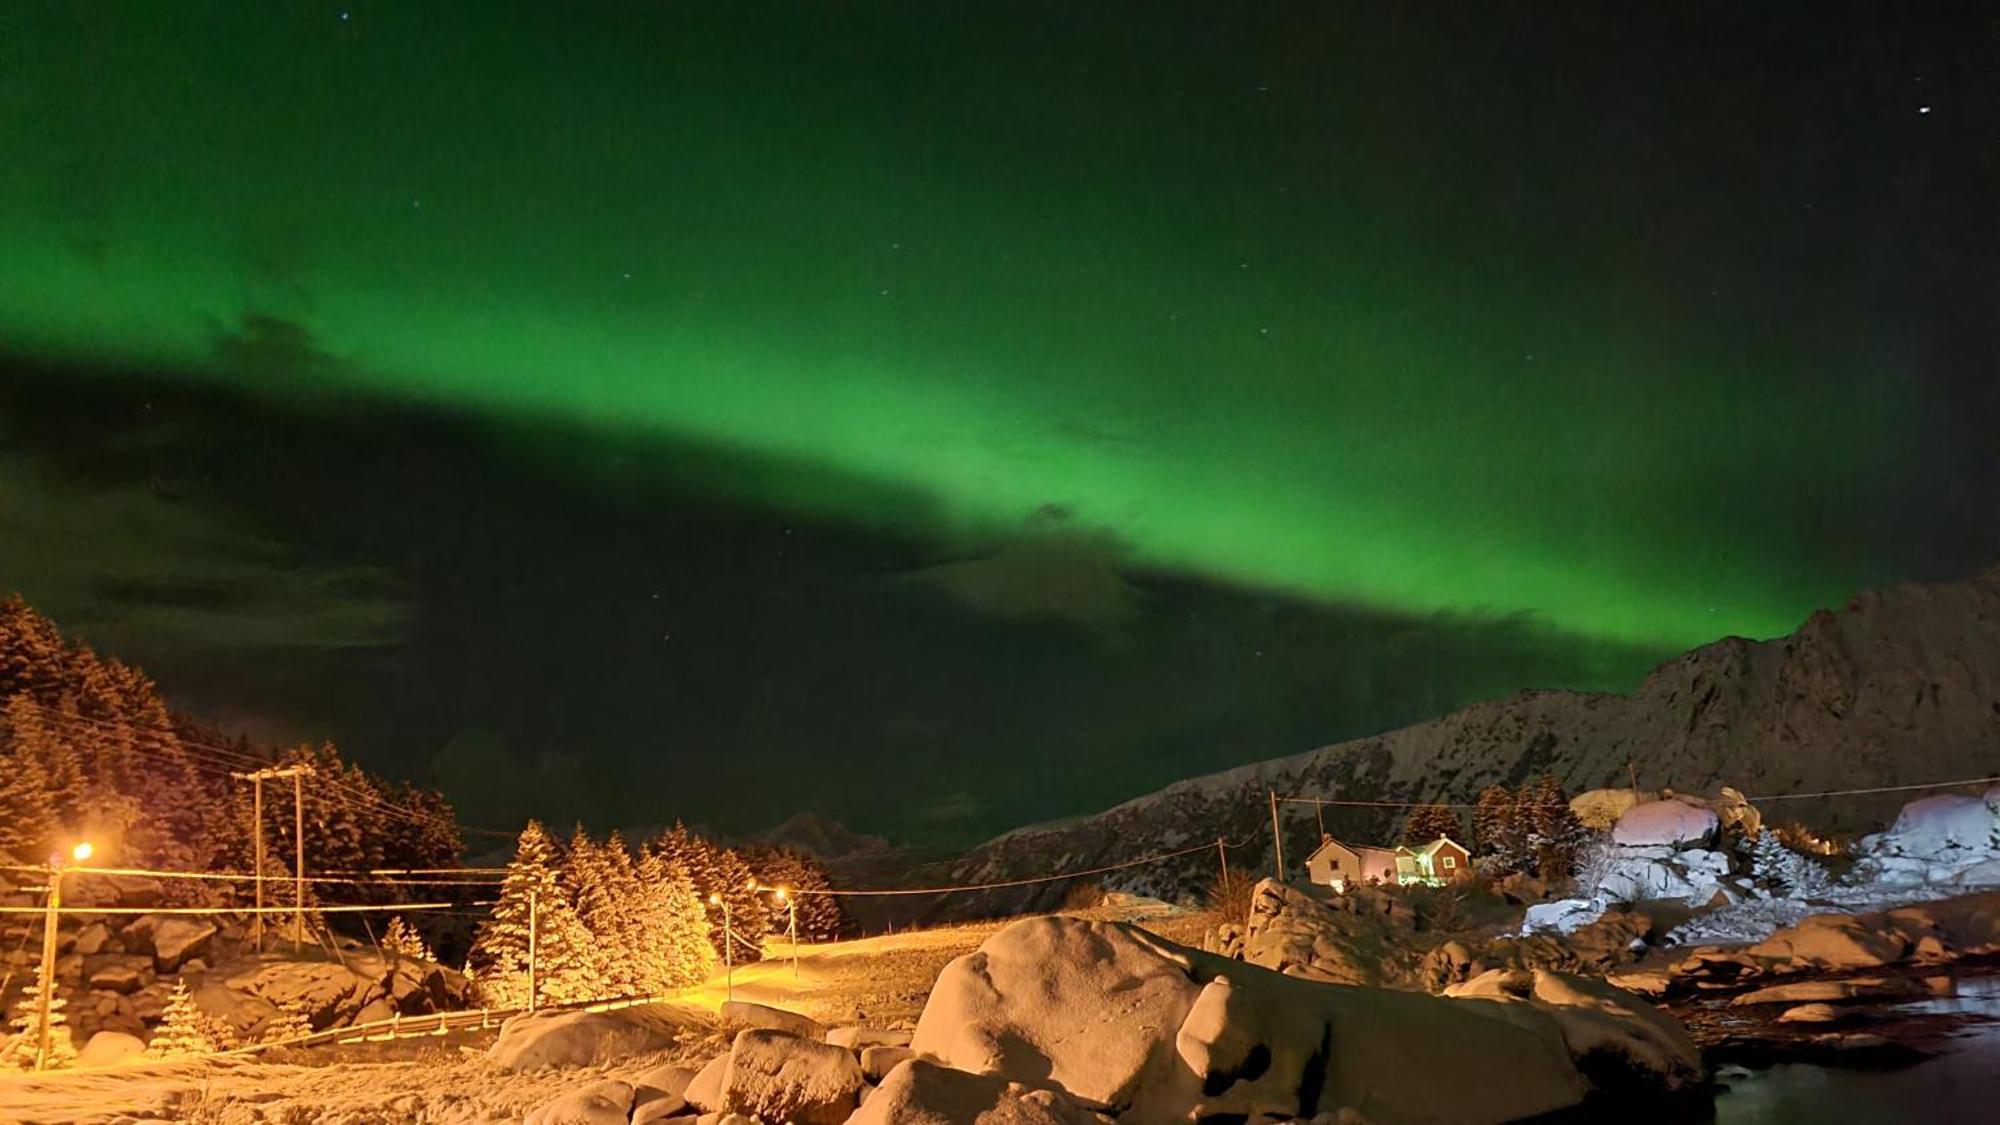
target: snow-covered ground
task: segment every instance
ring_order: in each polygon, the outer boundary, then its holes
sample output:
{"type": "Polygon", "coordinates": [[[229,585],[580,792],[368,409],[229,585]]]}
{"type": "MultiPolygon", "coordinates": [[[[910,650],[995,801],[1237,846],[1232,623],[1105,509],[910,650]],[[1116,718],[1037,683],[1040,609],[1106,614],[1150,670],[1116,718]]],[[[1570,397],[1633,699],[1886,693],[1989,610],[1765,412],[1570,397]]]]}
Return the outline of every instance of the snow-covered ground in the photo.
{"type": "MultiPolygon", "coordinates": [[[[143,1064],[41,1075],[0,1072],[0,1122],[109,1122],[122,1120],[305,1121],[351,1125],[387,1125],[393,1121],[480,1122],[515,1120],[534,1107],[610,1072],[604,1067],[536,1073],[505,1073],[490,1067],[484,1053],[495,1034],[490,1031],[361,1046],[321,1047],[277,1056],[143,1064]]],[[[707,1034],[711,1014],[727,999],[759,1001],[798,1011],[832,1025],[864,1022],[872,1026],[913,1025],[942,967],[952,959],[975,949],[1006,923],[986,922],[799,947],[796,969],[788,946],[774,939],[764,961],[717,974],[674,1002],[685,1011],[689,1033],[671,1049],[620,1061],[622,1070],[713,1057],[723,1041],[707,1034]]],[[[1196,941],[1208,918],[1128,895],[1079,914],[1101,920],[1136,920],[1177,941],[1196,941]]]]}

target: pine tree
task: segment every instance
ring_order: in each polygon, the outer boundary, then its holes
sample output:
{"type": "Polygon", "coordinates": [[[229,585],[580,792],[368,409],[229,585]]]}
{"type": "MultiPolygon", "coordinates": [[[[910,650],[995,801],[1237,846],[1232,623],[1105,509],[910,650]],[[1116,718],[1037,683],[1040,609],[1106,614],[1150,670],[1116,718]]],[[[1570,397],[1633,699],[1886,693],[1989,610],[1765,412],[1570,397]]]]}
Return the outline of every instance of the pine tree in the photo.
{"type": "Polygon", "coordinates": [[[1412,809],[1406,821],[1402,841],[1405,845],[1414,847],[1427,844],[1442,836],[1456,839],[1462,833],[1458,815],[1453,809],[1443,805],[1431,804],[1418,806],[1412,809]]]}
{"type": "Polygon", "coordinates": [[[1551,775],[1544,775],[1535,787],[1521,790],[1521,801],[1526,821],[1532,826],[1529,841],[1535,871],[1541,878],[1551,880],[1568,878],[1576,873],[1579,853],[1591,838],[1591,834],[1570,807],[1568,796],[1561,784],[1551,775]]]}
{"type": "Polygon", "coordinates": [[[259,1042],[266,1044],[282,1043],[303,1038],[312,1034],[313,1030],[309,1013],[301,1006],[286,1006],[267,1019],[258,1036],[259,1042]]]}
{"type": "Polygon", "coordinates": [[[220,1046],[210,1035],[204,1014],[196,1004],[185,983],[178,980],[169,996],[159,1024],[145,1050],[146,1058],[178,1058],[212,1053],[220,1046]]]}
{"type": "Polygon", "coordinates": [[[391,917],[386,927],[381,945],[385,951],[398,958],[425,961],[435,961],[434,956],[421,934],[399,914],[391,917]]]}
{"type": "Polygon", "coordinates": [[[719,960],[724,956],[724,923],[726,917],[736,937],[728,954],[739,964],[757,960],[762,956],[760,941],[768,926],[768,906],[756,888],[756,875],[739,852],[714,845],[678,823],[655,840],[654,849],[687,873],[708,916],[710,939],[719,960]]]}
{"type": "MultiPolygon", "coordinates": [[[[43,1025],[40,1008],[41,986],[39,979],[29,981],[21,994],[11,1025],[14,1035],[0,1054],[0,1067],[34,1069],[40,1049],[43,1025]]],[[[66,1000],[58,993],[50,999],[47,1025],[49,1033],[46,1066],[50,1068],[64,1067],[74,1064],[77,1053],[66,1022],[66,1000]]]]}
{"type": "Polygon", "coordinates": [[[1804,898],[1824,894],[1830,889],[1831,879],[1823,866],[1809,857],[1793,851],[1785,845],[1776,833],[1765,828],[1751,842],[1751,876],[1763,884],[1777,897],[1804,898]]]}
{"type": "Polygon", "coordinates": [[[640,888],[640,906],[632,918],[634,936],[630,941],[637,967],[637,994],[653,995],[698,985],[708,977],[717,958],[709,941],[707,913],[687,872],[657,851],[646,847],[637,861],[635,875],[640,888]]]}
{"type": "Polygon", "coordinates": [[[1515,830],[1515,811],[1513,794],[1503,785],[1491,785],[1481,790],[1477,797],[1473,818],[1474,847],[1477,855],[1493,856],[1510,849],[1515,830]]]}
{"type": "MultiPolygon", "coordinates": [[[[787,889],[796,903],[798,934],[802,942],[821,942],[834,940],[847,930],[848,921],[837,896],[819,893],[831,889],[831,882],[823,865],[805,853],[789,849],[766,848],[745,852],[762,885],[787,889]]],[[[786,934],[790,923],[789,913],[783,904],[774,903],[770,911],[769,933],[786,934]]]]}
{"type": "Polygon", "coordinates": [[[37,705],[24,694],[7,699],[4,717],[0,717],[0,851],[18,862],[35,862],[47,855],[54,838],[57,824],[55,797],[50,787],[50,768],[38,740],[37,705]]]}
{"type": "Polygon", "coordinates": [[[530,821],[520,836],[514,861],[510,863],[493,914],[477,933],[469,960],[484,1000],[490,1006],[507,1008],[528,1007],[530,927],[532,915],[535,935],[535,1002],[551,1004],[598,998],[601,990],[593,944],[556,875],[558,863],[555,845],[539,822],[530,821]]]}

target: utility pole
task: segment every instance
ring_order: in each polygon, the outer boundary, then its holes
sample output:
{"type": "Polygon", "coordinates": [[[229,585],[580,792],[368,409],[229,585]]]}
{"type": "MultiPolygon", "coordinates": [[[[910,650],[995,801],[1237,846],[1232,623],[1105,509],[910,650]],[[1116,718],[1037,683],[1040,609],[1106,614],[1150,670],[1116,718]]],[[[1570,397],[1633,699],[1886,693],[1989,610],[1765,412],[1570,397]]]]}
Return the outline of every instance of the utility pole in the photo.
{"type": "MultiPolygon", "coordinates": [[[[46,901],[43,940],[38,978],[38,1013],[39,1025],[35,1071],[46,1069],[52,1036],[53,997],[55,988],[55,963],[63,870],[61,855],[52,855],[48,865],[49,886],[46,901]]],[[[91,844],[79,843],[72,849],[71,857],[80,862],[89,859],[92,854],[91,844]]]]}
{"type": "Polygon", "coordinates": [[[59,861],[52,857],[48,870],[49,887],[46,902],[44,931],[39,974],[39,1027],[35,1071],[45,1070],[51,1042],[52,997],[55,986],[54,966],[57,941],[57,930],[60,906],[62,871],[59,861]]]}
{"type": "Polygon", "coordinates": [[[528,978],[528,992],[527,1007],[530,1012],[535,1011],[537,1004],[537,948],[538,926],[538,891],[531,885],[529,892],[528,978]]]}
{"type": "Polygon", "coordinates": [[[1219,836],[1216,842],[1220,867],[1220,887],[1226,888],[1229,881],[1229,871],[1228,867],[1225,840],[1219,836]]]}
{"type": "Polygon", "coordinates": [[[1278,803],[1274,790],[1268,790],[1270,801],[1270,808],[1274,840],[1274,859],[1276,875],[1280,883],[1284,882],[1285,876],[1278,803]]]}
{"type": "Polygon", "coordinates": [[[264,849],[262,811],[262,781],[290,777],[294,782],[295,874],[295,904],[293,934],[294,952],[298,953],[303,933],[304,861],[302,799],[302,777],[313,773],[312,766],[300,764],[286,767],[270,767],[246,773],[232,773],[231,777],[252,782],[253,788],[252,836],[256,911],[253,922],[254,948],[261,954],[263,931],[263,911],[264,849]]]}

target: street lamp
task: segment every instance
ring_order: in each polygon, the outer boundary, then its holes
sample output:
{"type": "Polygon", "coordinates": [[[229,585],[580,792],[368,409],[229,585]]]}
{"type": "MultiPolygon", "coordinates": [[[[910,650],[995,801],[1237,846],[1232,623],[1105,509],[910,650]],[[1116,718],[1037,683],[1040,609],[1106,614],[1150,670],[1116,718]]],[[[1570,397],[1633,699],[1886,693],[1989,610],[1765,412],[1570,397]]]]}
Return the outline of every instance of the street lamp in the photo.
{"type": "Polygon", "coordinates": [[[733,1001],[733,933],[730,906],[729,902],[718,893],[710,893],[709,904],[720,906],[723,912],[724,924],[723,930],[726,979],[726,998],[733,1001]]]}
{"type": "Polygon", "coordinates": [[[775,888],[774,894],[778,902],[788,909],[788,940],[791,950],[793,983],[797,983],[799,961],[797,919],[797,898],[784,887],[775,888]]]}
{"type": "MultiPolygon", "coordinates": [[[[39,974],[39,1027],[35,1071],[41,1071],[46,1068],[52,1037],[51,1019],[53,994],[55,986],[54,968],[63,871],[63,857],[58,853],[51,856],[48,866],[49,883],[45,911],[43,942],[39,974]]],[[[88,841],[79,841],[70,850],[71,859],[80,862],[89,859],[95,850],[88,841]]]]}

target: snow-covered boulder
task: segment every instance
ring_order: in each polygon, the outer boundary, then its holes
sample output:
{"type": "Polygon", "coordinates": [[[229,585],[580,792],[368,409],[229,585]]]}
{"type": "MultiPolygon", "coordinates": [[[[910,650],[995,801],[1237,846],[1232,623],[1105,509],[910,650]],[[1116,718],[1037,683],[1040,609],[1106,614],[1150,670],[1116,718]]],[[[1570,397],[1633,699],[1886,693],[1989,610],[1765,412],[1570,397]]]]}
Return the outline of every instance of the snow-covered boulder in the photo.
{"type": "Polygon", "coordinates": [[[1906,934],[1880,923],[1880,916],[1865,918],[1847,914],[1819,914],[1806,917],[1794,926],[1778,930],[1771,937],[1743,951],[1753,957],[1789,970],[1810,968],[1832,970],[1881,967],[1901,960],[1911,946],[1906,934]]]}
{"type": "Polygon", "coordinates": [[[1707,1077],[1698,1048],[1680,1023],[1636,995],[1603,982],[1569,974],[1538,970],[1493,970],[1447,991],[1447,995],[1536,1002],[1555,1018],[1571,1056],[1596,1077],[1613,1068],[1627,1081],[1672,1090],[1693,1089],[1707,1077]]]}
{"type": "Polygon", "coordinates": [[[189,960],[202,954],[217,933],[217,927],[206,920],[181,916],[169,916],[161,919],[152,929],[152,947],[156,971],[163,973],[173,972],[189,960]]]}
{"type": "Polygon", "coordinates": [[[897,1066],[916,1055],[908,1046],[877,1045],[862,1047],[859,1052],[859,1061],[865,1077],[872,1082],[879,1083],[897,1066]]]}
{"type": "Polygon", "coordinates": [[[769,1029],[747,1029],[739,1032],[732,1046],[721,1087],[721,1111],[795,1125],[840,1125],[855,1111],[865,1080],[855,1055],[847,1049],[769,1029]]]}
{"type": "Polygon", "coordinates": [[[93,1034],[80,1050],[76,1062],[78,1067],[98,1067],[115,1065],[138,1058],[145,1050],[146,1043],[135,1035],[107,1030],[93,1034]]]}
{"type": "Polygon", "coordinates": [[[816,1020],[797,1012],[748,1001],[727,1001],[720,1006],[719,1017],[725,1027],[779,1030],[803,1039],[823,1040],[828,1030],[816,1020]]]}
{"type": "Polygon", "coordinates": [[[524,1014],[507,1019],[486,1057],[500,1070],[521,1071],[552,1067],[590,1066],[641,1052],[666,1048],[674,1043],[686,1015],[664,1004],[651,1004],[604,1012],[567,1011],[524,1014]]]}
{"type": "Polygon", "coordinates": [[[1530,905],[1526,910],[1520,933],[1552,932],[1566,935],[1597,920],[1604,912],[1605,904],[1600,900],[1571,898],[1530,905]]]}
{"type": "MultiPolygon", "coordinates": [[[[1556,1016],[1556,1002],[1536,996],[1456,1000],[1406,992],[1322,985],[1181,947],[1129,926],[1040,917],[1012,925],[943,970],[920,1020],[912,1047],[918,1054],[953,1068],[1060,1092],[1083,1107],[1133,1121],[1309,1117],[1346,1111],[1378,1125],[1437,1121],[1494,1122],[1534,1116],[1577,1104],[1590,1088],[1578,1063],[1625,1051],[1642,1081],[1679,1086],[1680,1064],[1651,1065],[1668,1055],[1658,1025],[1630,1012],[1600,1012],[1615,1003],[1552,973],[1548,990],[1564,1004],[1597,1014],[1569,1017],[1573,1031],[1556,1016]],[[1452,1043],[1453,1081],[1441,1083],[1425,1060],[1435,1043],[1452,1043]]],[[[886,1078],[884,1092],[904,1068],[886,1078]]]]}
{"type": "Polygon", "coordinates": [[[874,1028],[847,1026],[827,1031],[824,1037],[825,1042],[851,1050],[858,1051],[869,1046],[908,1046],[914,1033],[908,1030],[874,1028]]]}
{"type": "Polygon", "coordinates": [[[625,1125],[629,1120],[634,1101],[634,1088],[630,1083],[606,1078],[583,1088],[563,1094],[532,1111],[524,1118],[523,1125],[625,1125]]]}
{"type": "Polygon", "coordinates": [[[712,1059],[698,1070],[681,1092],[689,1106],[704,1112],[718,1112],[722,1104],[722,1090],[729,1063],[729,1055],[725,1053],[712,1059]]]}
{"type": "Polygon", "coordinates": [[[1608,846],[1586,872],[1594,897],[1611,902],[1633,902],[1678,900],[1699,906],[1713,899],[1732,869],[1729,857],[1723,853],[1699,848],[1675,849],[1666,845],[1608,846]]]}
{"type": "Polygon", "coordinates": [[[1963,795],[1936,795],[1907,803],[1889,830],[1862,838],[1855,850],[1860,859],[1855,870],[1862,879],[1883,884],[1906,886],[1979,886],[2000,884],[2000,787],[1978,797],[1963,795]]]}
{"type": "Polygon", "coordinates": [[[1721,823],[1716,811],[1681,799],[1669,798],[1634,805],[1619,816],[1612,830],[1613,843],[1626,846],[1657,846],[1678,847],[1709,842],[1715,838],[1721,823]]]}
{"type": "Polygon", "coordinates": [[[921,1059],[911,1059],[894,1068],[846,1125],[1098,1125],[1106,1119],[1084,1109],[1054,1090],[1032,1088],[996,1075],[976,1074],[943,1066],[921,1059]]]}

